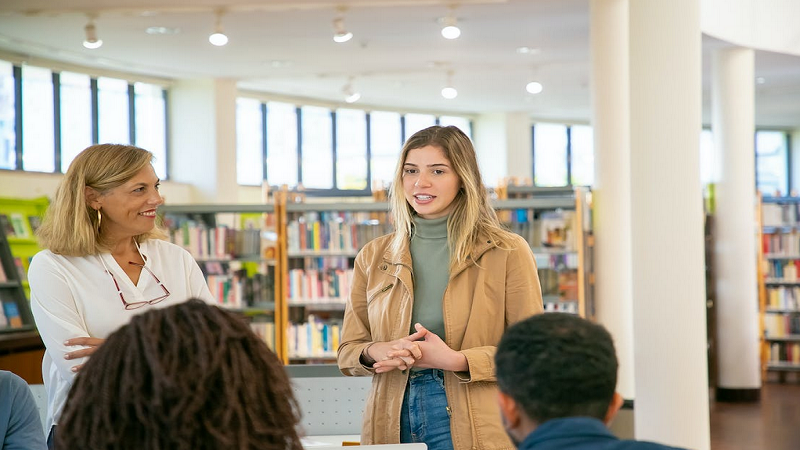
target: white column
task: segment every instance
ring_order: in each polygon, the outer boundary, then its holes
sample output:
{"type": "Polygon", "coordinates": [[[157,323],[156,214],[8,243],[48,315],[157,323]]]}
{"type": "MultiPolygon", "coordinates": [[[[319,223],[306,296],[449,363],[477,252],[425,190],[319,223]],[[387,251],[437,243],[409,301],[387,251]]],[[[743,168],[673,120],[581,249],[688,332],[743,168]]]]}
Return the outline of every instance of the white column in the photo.
{"type": "Polygon", "coordinates": [[[629,103],[628,0],[592,0],[591,5],[591,28],[590,32],[592,63],[592,118],[595,159],[595,184],[593,188],[593,222],[596,246],[594,256],[596,282],[595,295],[598,321],[606,327],[614,338],[619,364],[617,391],[626,399],[635,399],[634,363],[631,232],[630,114],[629,103]]]}
{"type": "Polygon", "coordinates": [[[707,370],[703,219],[701,185],[699,171],[699,136],[701,129],[701,42],[699,2],[695,0],[635,0],[629,2],[631,173],[632,260],[635,375],[635,438],[698,450],[708,450],[710,446],[707,370]]]}
{"type": "Polygon", "coordinates": [[[235,81],[226,79],[202,79],[198,80],[181,80],[171,88],[169,102],[169,118],[171,125],[170,143],[171,147],[170,173],[174,181],[189,183],[195,187],[193,200],[200,203],[208,202],[232,203],[238,201],[238,187],[236,183],[236,133],[235,118],[237,89],[235,81]]]}
{"type": "Polygon", "coordinates": [[[759,356],[756,237],[754,227],[755,222],[754,91],[754,51],[745,47],[715,50],[712,62],[712,125],[717,163],[716,210],[714,225],[714,272],[716,293],[718,376],[718,398],[740,397],[735,391],[725,394],[724,390],[759,390],[761,385],[759,365],[759,356]]]}

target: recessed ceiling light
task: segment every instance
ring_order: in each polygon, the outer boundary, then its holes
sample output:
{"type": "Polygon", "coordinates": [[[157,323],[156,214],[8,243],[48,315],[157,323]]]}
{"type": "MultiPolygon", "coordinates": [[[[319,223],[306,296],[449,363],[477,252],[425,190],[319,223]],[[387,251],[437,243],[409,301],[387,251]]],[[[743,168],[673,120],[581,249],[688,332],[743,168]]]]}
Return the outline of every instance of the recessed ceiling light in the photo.
{"type": "Polygon", "coordinates": [[[287,60],[272,60],[267,62],[268,65],[274,68],[284,68],[292,66],[292,62],[287,60]]]}
{"type": "Polygon", "coordinates": [[[757,77],[756,79],[756,83],[759,84],[765,84],[766,80],[764,77],[757,77]]]}
{"type": "Polygon", "coordinates": [[[527,46],[517,47],[516,52],[519,54],[524,54],[535,55],[540,53],[542,51],[538,48],[528,47],[527,46]]]}
{"type": "Polygon", "coordinates": [[[145,33],[153,35],[174,35],[180,33],[180,28],[170,27],[156,26],[153,26],[146,28],[145,33]]]}

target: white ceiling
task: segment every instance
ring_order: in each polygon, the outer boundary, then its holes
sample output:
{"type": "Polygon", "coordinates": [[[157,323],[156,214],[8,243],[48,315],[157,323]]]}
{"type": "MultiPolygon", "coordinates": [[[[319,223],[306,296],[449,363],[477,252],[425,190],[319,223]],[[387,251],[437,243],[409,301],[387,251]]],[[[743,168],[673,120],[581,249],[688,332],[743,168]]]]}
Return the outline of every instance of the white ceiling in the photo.
{"type": "MultiPolygon", "coordinates": [[[[533,118],[582,122],[590,121],[589,0],[250,0],[249,4],[234,0],[1,0],[0,5],[0,48],[9,52],[94,67],[168,78],[221,77],[238,79],[240,88],[341,103],[343,87],[352,76],[354,87],[362,93],[361,104],[398,109],[476,114],[488,112],[527,111],[533,118]],[[437,20],[447,14],[449,4],[454,4],[463,36],[451,42],[441,37],[437,20]],[[332,21],[341,5],[346,5],[345,24],[356,37],[341,45],[332,41],[332,21]],[[94,51],[81,47],[88,13],[97,13],[96,28],[105,45],[94,51]],[[207,42],[214,25],[214,10],[225,8],[222,23],[231,43],[218,49],[207,42]],[[460,95],[454,100],[444,100],[439,93],[447,81],[447,70],[453,70],[452,80],[460,95]],[[153,25],[180,29],[175,35],[148,35],[144,30],[153,25]],[[536,96],[525,92],[525,84],[534,78],[544,84],[544,91],[536,96]],[[519,54],[515,50],[523,45],[540,50],[535,54],[519,54]]],[[[764,77],[766,82],[757,86],[757,123],[763,126],[800,127],[800,58],[757,51],[755,75],[764,77]]],[[[725,43],[704,37],[704,73],[708,75],[708,51],[725,43]]],[[[708,76],[704,76],[704,91],[708,93],[708,76]]]]}

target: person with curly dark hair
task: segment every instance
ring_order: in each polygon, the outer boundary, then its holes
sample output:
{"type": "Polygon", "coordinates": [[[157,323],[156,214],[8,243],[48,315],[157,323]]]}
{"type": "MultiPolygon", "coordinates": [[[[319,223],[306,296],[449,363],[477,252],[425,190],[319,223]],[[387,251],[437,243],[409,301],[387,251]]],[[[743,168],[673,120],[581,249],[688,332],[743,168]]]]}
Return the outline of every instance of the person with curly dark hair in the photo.
{"type": "Polygon", "coordinates": [[[520,450],[680,450],[657,443],[617,439],[607,428],[622,405],[622,398],[616,391],[618,363],[612,338],[604,327],[571,314],[561,313],[548,313],[531,317],[508,328],[499,343],[495,357],[500,409],[507,432],[520,450]]]}
{"type": "Polygon", "coordinates": [[[111,334],[78,374],[68,397],[56,439],[57,448],[90,450],[219,449],[243,450],[251,449],[302,450],[296,428],[300,420],[300,408],[295,398],[287,375],[280,361],[250,329],[241,317],[196,299],[184,303],[161,309],[154,309],[132,318],[130,322],[111,334]]]}

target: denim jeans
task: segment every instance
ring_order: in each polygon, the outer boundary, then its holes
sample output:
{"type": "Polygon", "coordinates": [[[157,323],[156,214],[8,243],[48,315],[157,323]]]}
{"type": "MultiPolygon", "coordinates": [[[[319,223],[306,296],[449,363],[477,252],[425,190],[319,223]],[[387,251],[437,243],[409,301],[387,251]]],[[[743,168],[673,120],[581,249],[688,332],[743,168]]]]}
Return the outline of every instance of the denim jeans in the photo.
{"type": "Polygon", "coordinates": [[[428,450],[453,450],[450,426],[450,413],[444,387],[444,372],[438,368],[411,372],[403,400],[400,422],[400,443],[417,443],[422,442],[428,445],[428,450]]]}

